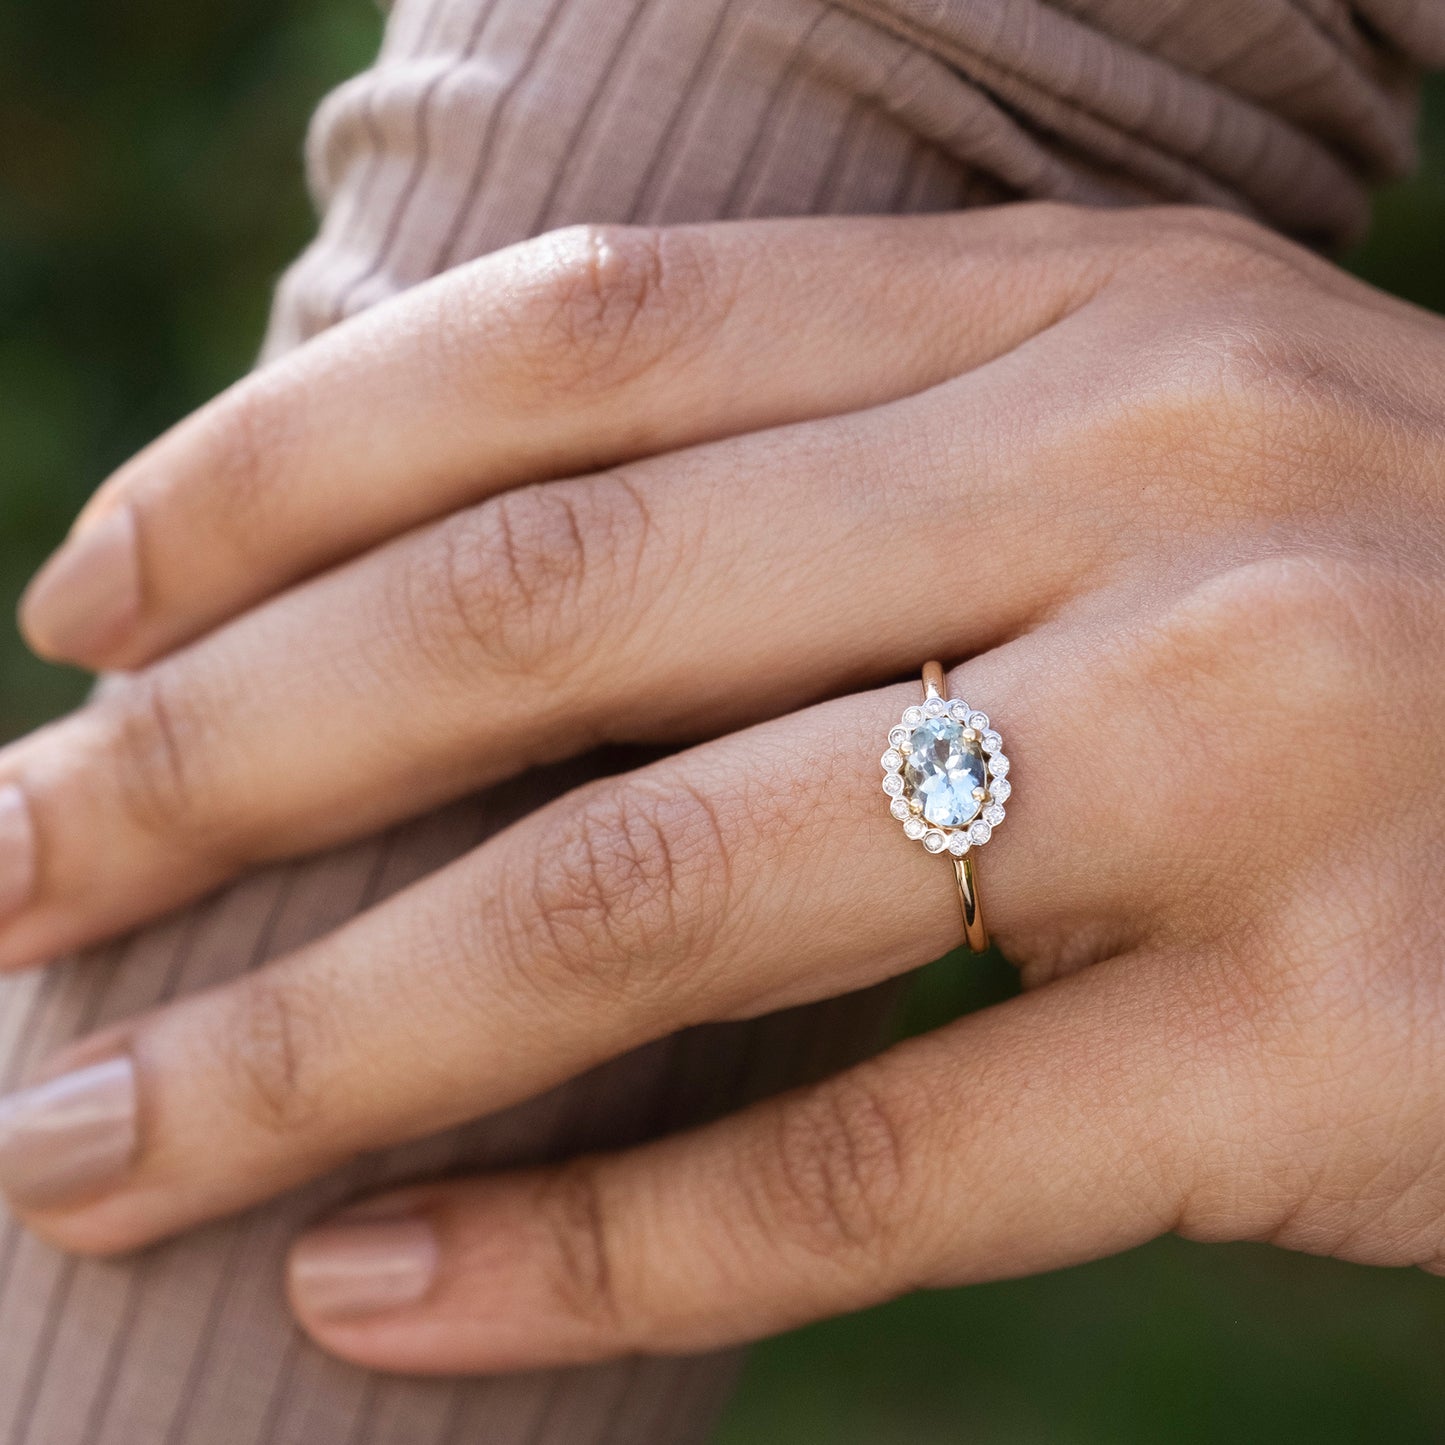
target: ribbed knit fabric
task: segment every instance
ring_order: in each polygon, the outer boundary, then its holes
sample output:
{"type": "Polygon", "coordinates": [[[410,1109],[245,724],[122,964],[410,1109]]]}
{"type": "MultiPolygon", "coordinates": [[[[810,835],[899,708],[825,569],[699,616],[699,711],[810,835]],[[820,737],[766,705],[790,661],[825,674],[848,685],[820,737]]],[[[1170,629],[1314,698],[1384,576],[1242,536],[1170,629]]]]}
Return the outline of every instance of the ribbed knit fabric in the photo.
{"type": "Polygon", "coordinates": [[[319,110],[310,149],[312,183],[327,212],[320,238],[283,283],[270,340],[273,352],[426,276],[525,236],[574,221],[689,221],[733,216],[936,209],[1027,195],[1102,204],[1163,200],[1227,205],[1322,245],[1354,237],[1365,222],[1368,184],[1406,169],[1412,157],[1413,76],[1420,63],[1445,63],[1445,2],[1436,0],[892,0],[401,0],[376,67],[338,90],[319,110]]]}
{"type": "MultiPolygon", "coordinates": [[[[1103,205],[1162,199],[1227,205],[1324,245],[1359,231],[1369,183],[1409,165],[1413,69],[1445,58],[1445,0],[587,0],[400,0],[376,66],[325,101],[310,137],[311,178],[325,214],[319,237],[281,284],[266,348],[270,355],[452,264],[574,220],[664,222],[772,214],[921,211],[1038,195],[1103,205]]],[[[290,1327],[280,1293],[282,1253],[298,1226],[336,1202],[396,1179],[537,1160],[647,1137],[844,1063],[878,1034],[886,989],[749,1025],[693,1030],[488,1122],[360,1162],[336,1177],[123,1262],[79,1262],[61,1257],[5,1222],[0,1239],[0,1445],[681,1445],[706,1438],[735,1371],[737,1357],[631,1362],[498,1380],[416,1381],[377,1377],[325,1358],[290,1327]]],[[[258,875],[135,937],[49,971],[0,984],[0,1074],[13,1085],[60,1043],[165,999],[228,978],[320,933],[452,857],[585,775],[586,765],[527,778],[366,843],[258,875]]]]}

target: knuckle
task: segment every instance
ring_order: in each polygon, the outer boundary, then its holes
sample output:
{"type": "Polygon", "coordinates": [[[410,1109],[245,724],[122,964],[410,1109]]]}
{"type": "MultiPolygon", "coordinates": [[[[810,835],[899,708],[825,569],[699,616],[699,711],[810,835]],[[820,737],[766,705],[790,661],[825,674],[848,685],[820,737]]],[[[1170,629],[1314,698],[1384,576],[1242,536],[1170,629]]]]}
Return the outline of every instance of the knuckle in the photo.
{"type": "Polygon", "coordinates": [[[126,815],[148,833],[173,837],[213,855],[226,849],[226,830],[235,819],[232,810],[216,806],[216,782],[206,761],[222,741],[223,726],[173,672],[163,667],[127,678],[123,685],[110,691],[99,705],[107,718],[108,750],[114,757],[112,773],[126,815]]]}
{"type": "Polygon", "coordinates": [[[1226,570],[1187,595],[1173,612],[1168,629],[1172,640],[1200,669],[1209,652],[1225,662],[1236,687],[1257,687],[1303,715],[1330,716],[1329,708],[1359,693],[1363,673],[1375,671],[1368,663],[1386,633],[1381,604],[1390,589],[1378,569],[1338,558],[1298,551],[1250,561],[1226,570]]]}
{"type": "Polygon", "coordinates": [[[499,675],[551,678],[560,683],[595,655],[599,629],[616,624],[641,573],[641,558],[650,524],[639,492],[619,473],[596,478],[529,487],[501,495],[442,524],[412,567],[403,570],[397,608],[405,618],[409,640],[446,667],[473,677],[479,664],[499,675]],[[606,607],[589,605],[593,598],[606,601],[606,607]]]}
{"type": "Polygon", "coordinates": [[[248,1126],[265,1134],[292,1137],[312,1129],[322,1116],[325,1091],[318,1084],[316,1062],[322,1056],[323,1030],[335,1000],[312,996],[312,992],[297,976],[279,977],[263,969],[245,979],[233,991],[227,1018],[217,1040],[222,1073],[236,1112],[248,1126]]]}
{"type": "MultiPolygon", "coordinates": [[[[1159,875],[1141,899],[1140,916],[1153,914],[1167,933],[1186,917],[1193,930],[1218,888],[1215,868],[1221,847],[1240,857],[1269,858],[1270,867],[1235,871],[1241,907],[1257,920],[1255,934],[1243,941],[1212,931],[1213,943],[1241,968],[1296,962],[1317,945],[1322,914],[1301,918],[1300,899],[1319,896],[1320,867],[1337,868],[1361,838],[1360,792],[1346,780],[1369,778],[1377,797],[1406,797],[1406,773],[1418,770],[1418,754],[1381,755],[1378,727],[1361,714],[1361,698],[1383,698],[1415,710],[1399,689],[1418,690],[1419,583],[1389,563],[1297,548],[1227,566],[1173,599],[1150,619],[1125,632],[1094,674],[1105,697],[1130,717],[1136,755],[1147,760],[1149,807],[1130,818],[1136,856],[1171,858],[1170,876],[1159,875]],[[1290,922],[1283,934],[1265,927],[1269,917],[1290,922]]],[[[1362,904],[1359,892],[1335,918],[1362,904]]]]}
{"type": "Polygon", "coordinates": [[[676,1002],[682,967],[701,964],[726,912],[729,868],[727,848],[715,808],[703,794],[682,786],[663,788],[635,779],[592,789],[569,810],[548,847],[503,882],[502,918],[505,954],[531,983],[553,997],[559,977],[570,996],[627,993],[639,1004],[676,1002]]]}
{"type": "Polygon", "coordinates": [[[1341,405],[1349,390],[1349,378],[1266,308],[1174,309],[1165,337],[1149,345],[1149,367],[1109,395],[1099,395],[1084,428],[1085,443],[1134,496],[1140,476],[1155,479],[1171,509],[1203,518],[1280,517],[1317,504],[1341,469],[1339,455],[1349,442],[1341,405]]]}
{"type": "Polygon", "coordinates": [[[1358,801],[1348,788],[1321,787],[1322,778],[1364,776],[1377,769],[1367,731],[1352,724],[1360,695],[1377,687],[1389,695],[1391,638],[1399,627],[1381,598],[1392,586],[1373,570],[1336,558],[1296,552],[1240,564],[1202,583],[1178,600],[1145,639],[1141,668],[1132,671],[1132,686],[1143,686],[1166,738],[1190,731],[1203,740],[1199,751],[1179,753],[1160,767],[1173,776],[1174,824],[1212,838],[1226,813],[1242,845],[1268,846],[1286,812],[1324,848],[1352,833],[1358,801]],[[1269,760],[1271,808],[1263,810],[1220,781],[1255,775],[1263,758],[1269,760]]]}
{"type": "Polygon", "coordinates": [[[763,1228],[809,1254],[834,1259],[860,1255],[876,1262],[885,1258],[908,1221],[912,1193],[904,1131],[898,1104],[879,1078],[877,1064],[868,1063],[782,1101],[773,1112],[771,1131],[764,1131],[752,1158],[744,1161],[743,1194],[750,1211],[763,1228]]]}
{"type": "Polygon", "coordinates": [[[536,674],[568,651],[567,639],[583,613],[577,603],[592,559],[572,499],[543,485],[500,496],[443,528],[441,600],[447,619],[443,630],[460,648],[469,666],[481,657],[491,669],[505,676],[536,674]]]}
{"type": "Polygon", "coordinates": [[[549,391],[605,391],[635,379],[687,348],[702,345],[726,313],[729,303],[713,246],[702,229],[584,225],[544,235],[529,248],[527,273],[515,293],[511,320],[521,356],[529,363],[527,380],[549,391]]]}
{"type": "Polygon", "coordinates": [[[1179,349],[1176,369],[1168,374],[1167,381],[1180,387],[1191,402],[1219,401],[1232,421],[1264,396],[1271,394],[1282,363],[1288,358],[1284,339],[1258,317],[1223,314],[1209,314],[1185,318],[1175,340],[1179,349]]]}
{"type": "Polygon", "coordinates": [[[626,1323],[619,1298],[616,1247],[597,1163],[584,1157],[541,1175],[536,1189],[533,1214],[550,1246],[542,1252],[552,1296],[567,1316],[590,1328],[616,1335],[626,1323]]]}
{"type": "Polygon", "coordinates": [[[1278,428],[1278,404],[1289,381],[1302,377],[1305,363],[1296,344],[1261,315],[1227,311],[1182,313],[1171,323],[1168,346],[1157,358],[1145,404],[1163,419],[1196,428],[1203,423],[1212,435],[1221,430],[1245,428],[1246,445],[1256,445],[1263,430],[1278,428]]]}

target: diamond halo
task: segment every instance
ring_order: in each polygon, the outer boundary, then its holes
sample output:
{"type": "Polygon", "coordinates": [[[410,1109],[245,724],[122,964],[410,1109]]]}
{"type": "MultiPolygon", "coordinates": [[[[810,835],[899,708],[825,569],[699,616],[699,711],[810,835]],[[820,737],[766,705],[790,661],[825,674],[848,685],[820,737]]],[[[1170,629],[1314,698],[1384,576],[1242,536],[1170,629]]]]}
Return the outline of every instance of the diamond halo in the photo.
{"type": "Polygon", "coordinates": [[[884,771],[883,786],[894,818],[901,821],[906,836],[922,844],[927,851],[959,858],[987,842],[1005,819],[1004,804],[1010,793],[1009,764],[1000,734],[987,717],[959,698],[929,698],[925,705],[905,708],[900,722],[890,729],[881,762],[884,771]]]}

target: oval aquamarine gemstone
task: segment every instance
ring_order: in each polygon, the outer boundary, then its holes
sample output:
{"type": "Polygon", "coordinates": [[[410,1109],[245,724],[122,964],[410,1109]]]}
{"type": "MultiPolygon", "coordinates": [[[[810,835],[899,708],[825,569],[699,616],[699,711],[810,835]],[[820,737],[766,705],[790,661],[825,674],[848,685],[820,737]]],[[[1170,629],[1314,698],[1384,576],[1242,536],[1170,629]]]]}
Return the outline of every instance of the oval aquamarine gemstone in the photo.
{"type": "Polygon", "coordinates": [[[978,738],[964,739],[965,725],[949,717],[929,718],[913,728],[906,745],[903,772],[906,798],[919,802],[925,822],[941,827],[959,827],[970,822],[983,804],[973,793],[986,787],[986,761],[978,738]]]}

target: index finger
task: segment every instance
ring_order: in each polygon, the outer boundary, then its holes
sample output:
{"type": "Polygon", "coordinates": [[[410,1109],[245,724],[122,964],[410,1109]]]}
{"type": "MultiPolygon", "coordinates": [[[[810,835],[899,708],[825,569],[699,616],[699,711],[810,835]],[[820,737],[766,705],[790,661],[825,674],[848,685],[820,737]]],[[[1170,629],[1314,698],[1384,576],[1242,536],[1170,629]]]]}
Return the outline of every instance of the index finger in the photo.
{"type": "Polygon", "coordinates": [[[1060,208],[1039,208],[1023,221],[984,216],[737,223],[668,229],[580,228],[554,233],[469,264],[343,325],[235,386],[146,449],[104,485],[24,598],[21,624],[37,652],[94,667],[131,668],[160,655],[284,586],[403,530],[518,484],[564,476],[724,436],[869,406],[910,394],[1007,351],[1087,299],[1101,283],[1099,251],[1085,247],[1071,264],[1053,252],[1079,220],[1060,208]],[[957,310],[937,305],[940,292],[959,298],[957,310]]]}

